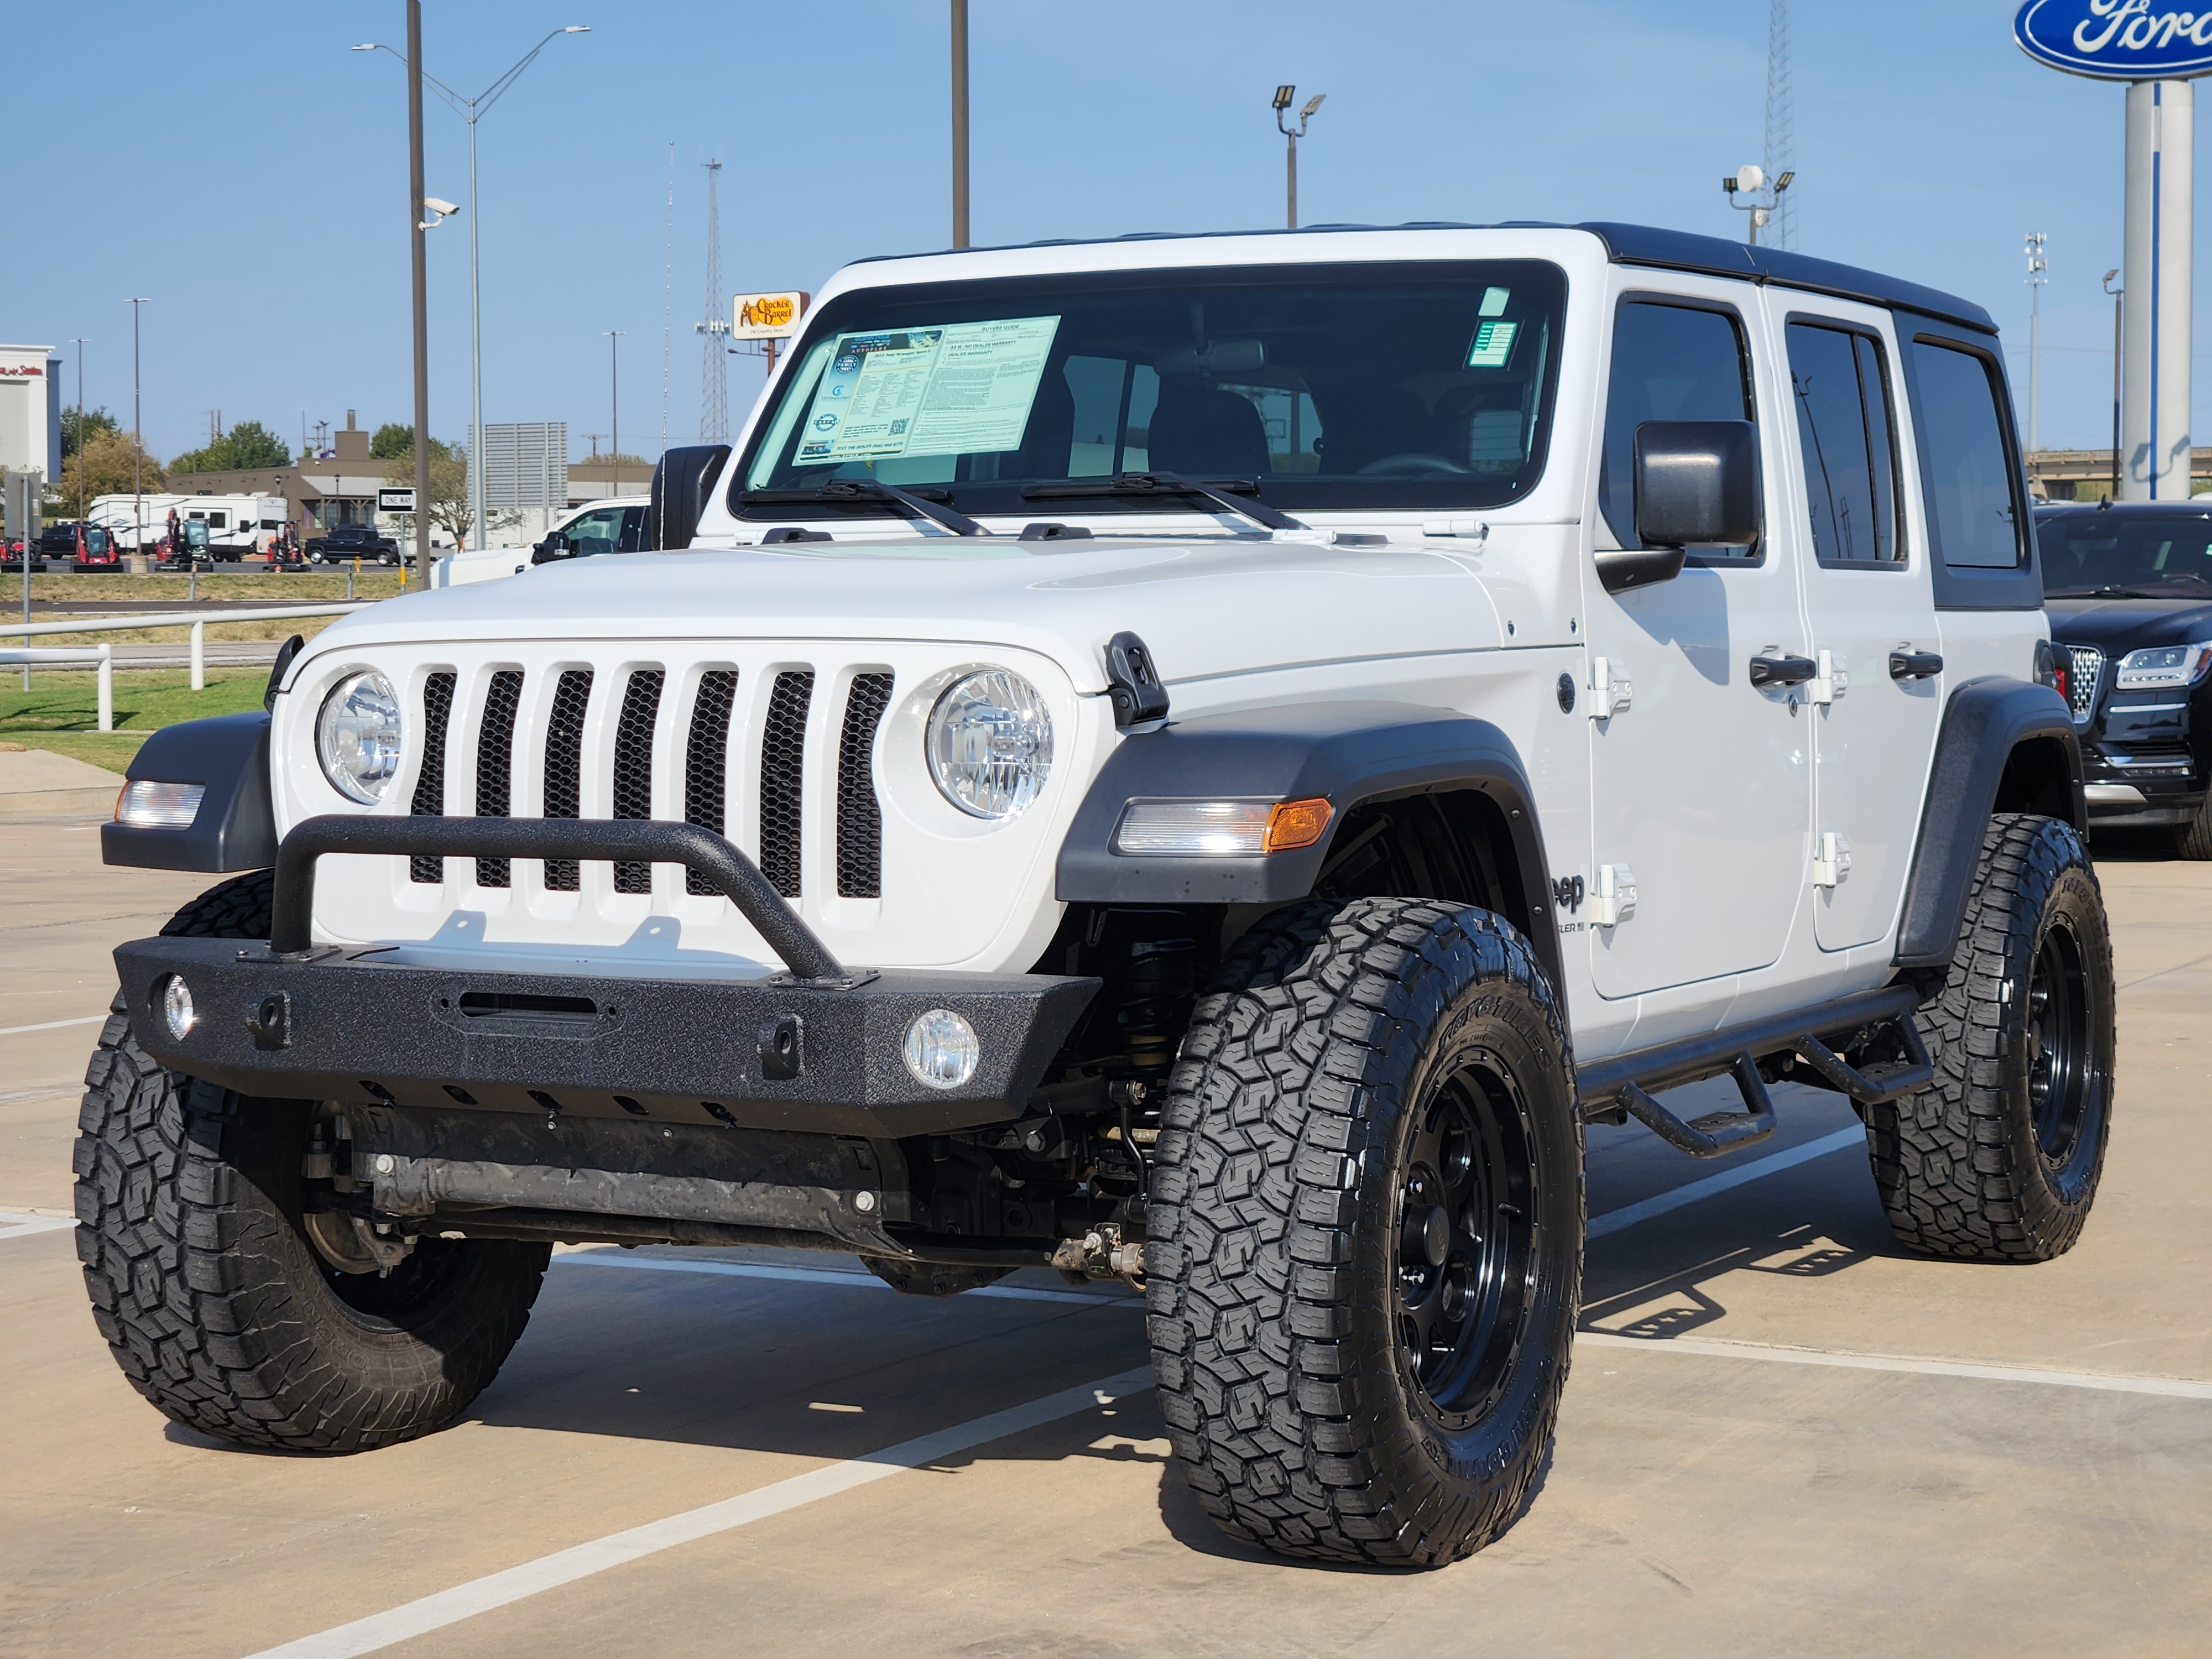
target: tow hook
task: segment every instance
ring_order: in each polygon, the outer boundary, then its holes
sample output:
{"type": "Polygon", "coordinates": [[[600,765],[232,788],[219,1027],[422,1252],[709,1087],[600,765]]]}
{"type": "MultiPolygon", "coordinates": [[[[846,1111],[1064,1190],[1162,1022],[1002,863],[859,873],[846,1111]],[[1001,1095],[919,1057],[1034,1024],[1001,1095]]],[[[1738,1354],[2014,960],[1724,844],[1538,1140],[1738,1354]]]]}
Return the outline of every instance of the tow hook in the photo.
{"type": "Polygon", "coordinates": [[[1073,1284],[1083,1284],[1092,1280],[1122,1279],[1140,1291],[1145,1285],[1144,1241],[1126,1239],[1120,1224],[1108,1223],[1091,1228],[1084,1237],[1064,1238],[1054,1250],[1051,1265],[1073,1284]]]}

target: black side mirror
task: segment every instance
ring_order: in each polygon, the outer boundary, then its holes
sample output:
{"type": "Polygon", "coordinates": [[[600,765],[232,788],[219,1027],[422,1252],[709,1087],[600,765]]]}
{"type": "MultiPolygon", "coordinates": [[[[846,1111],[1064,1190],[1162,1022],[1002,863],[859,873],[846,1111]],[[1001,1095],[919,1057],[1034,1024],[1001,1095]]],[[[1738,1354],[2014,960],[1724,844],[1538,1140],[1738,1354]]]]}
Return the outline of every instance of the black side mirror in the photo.
{"type": "Polygon", "coordinates": [[[1609,592],[1669,580],[1679,574],[1691,546],[1747,545],[1756,541],[1759,531],[1757,434],[1751,422],[1649,422],[1638,426],[1634,438],[1634,514],[1640,550],[1598,555],[1601,581],[1609,592]]]}
{"type": "Polygon", "coordinates": [[[564,532],[557,531],[551,532],[532,548],[532,562],[535,564],[567,557],[570,551],[568,539],[564,532]]]}
{"type": "Polygon", "coordinates": [[[670,448],[655,466],[641,547],[648,550],[684,549],[690,545],[714,482],[732,452],[727,444],[670,448]]]}

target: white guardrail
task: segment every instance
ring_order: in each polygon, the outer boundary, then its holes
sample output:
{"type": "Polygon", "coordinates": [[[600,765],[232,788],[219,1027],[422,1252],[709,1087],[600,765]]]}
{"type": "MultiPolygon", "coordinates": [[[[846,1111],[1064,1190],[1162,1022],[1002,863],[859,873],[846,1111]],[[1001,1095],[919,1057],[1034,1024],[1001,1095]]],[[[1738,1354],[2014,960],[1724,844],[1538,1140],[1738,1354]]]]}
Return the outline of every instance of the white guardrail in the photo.
{"type": "MultiPolygon", "coordinates": [[[[286,620],[343,615],[362,610],[375,600],[301,605],[254,607],[211,613],[176,612],[125,617],[74,618],[0,625],[0,634],[21,638],[178,627],[190,628],[191,687],[194,690],[204,690],[204,630],[207,624],[259,620],[286,620]]],[[[112,732],[112,646],[103,643],[71,648],[0,647],[0,665],[95,665],[98,672],[98,731],[112,732]]]]}

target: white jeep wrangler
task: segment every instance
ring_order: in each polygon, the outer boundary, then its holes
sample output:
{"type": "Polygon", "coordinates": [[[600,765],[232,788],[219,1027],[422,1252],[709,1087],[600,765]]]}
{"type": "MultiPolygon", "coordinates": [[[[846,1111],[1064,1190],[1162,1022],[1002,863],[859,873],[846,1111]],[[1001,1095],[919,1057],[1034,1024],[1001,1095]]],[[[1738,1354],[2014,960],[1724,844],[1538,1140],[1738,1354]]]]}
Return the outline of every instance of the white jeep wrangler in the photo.
{"type": "Polygon", "coordinates": [[[258,1446],[356,1450],[437,1429],[489,1382],[522,1330],[554,1241],[843,1249],[903,1291],[941,1296],[1032,1266],[1143,1285],[1161,1404],[1190,1489],[1227,1529],[1290,1554],[1420,1565],[1463,1557],[1505,1528],[1545,1458],[1566,1374],[1583,1264],[1584,1123],[1638,1119],[1695,1156],[1767,1136],[1778,1079],[1841,1091],[1860,1112],[1879,1196],[1906,1245],[1962,1260],[2045,1260],[2069,1248],[2094,1199],[2112,1114],[2115,1013],[2107,926],[2080,831],[2080,759],[2045,637],[2032,522],[1996,333],[1974,304],[1863,271],[1708,239],[1604,224],[1127,239],[860,263],[834,280],[736,448],[672,452],[654,483],[660,551],[547,567],[528,582],[404,597],[343,621],[277,666],[263,715],[174,726],[143,749],[104,844],[109,861],[243,873],[116,955],[122,988],[92,1066],[76,1160],[81,1243],[97,1322],[134,1384],[180,1424],[258,1446]],[[1744,1109],[1682,1121],[1664,1091],[1727,1075],[1744,1109]]]}

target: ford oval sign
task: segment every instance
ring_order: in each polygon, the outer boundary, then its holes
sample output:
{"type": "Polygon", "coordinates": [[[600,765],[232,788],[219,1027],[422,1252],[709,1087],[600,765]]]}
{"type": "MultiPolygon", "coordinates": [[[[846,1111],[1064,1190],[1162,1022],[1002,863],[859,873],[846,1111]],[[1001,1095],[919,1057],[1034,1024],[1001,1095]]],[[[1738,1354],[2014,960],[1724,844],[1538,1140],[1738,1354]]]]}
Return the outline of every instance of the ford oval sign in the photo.
{"type": "Polygon", "coordinates": [[[2158,0],[2027,0],[2016,15],[2014,29],[2016,42],[2029,56],[2059,70],[2085,76],[2123,81],[2185,79],[2212,73],[2212,9],[2192,11],[2168,8],[2158,0]]]}

